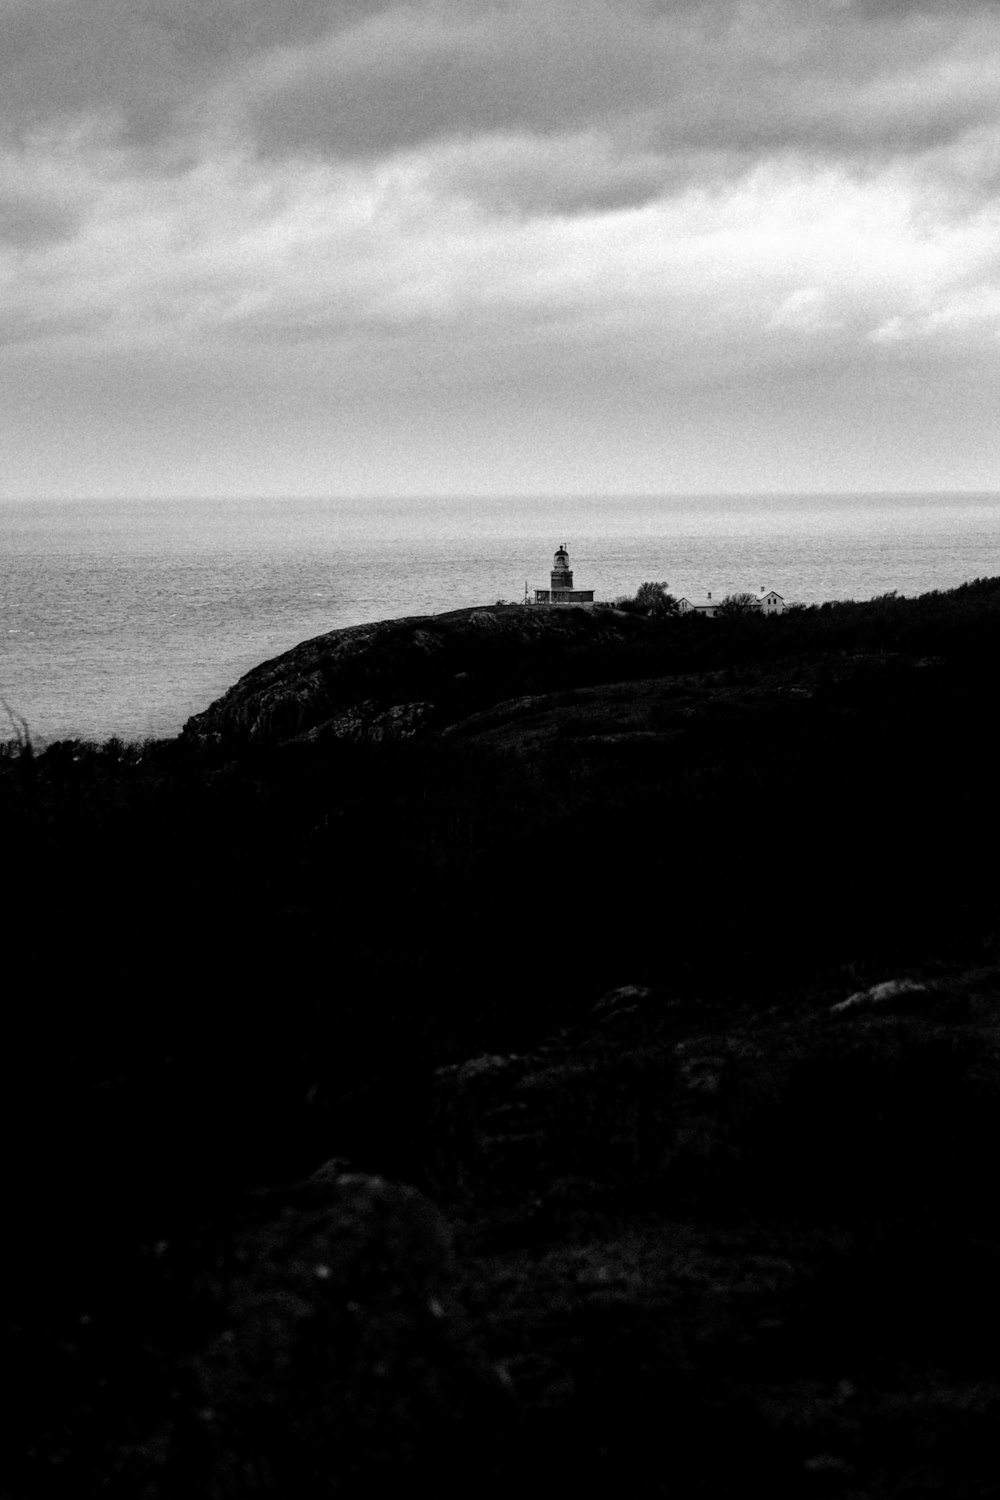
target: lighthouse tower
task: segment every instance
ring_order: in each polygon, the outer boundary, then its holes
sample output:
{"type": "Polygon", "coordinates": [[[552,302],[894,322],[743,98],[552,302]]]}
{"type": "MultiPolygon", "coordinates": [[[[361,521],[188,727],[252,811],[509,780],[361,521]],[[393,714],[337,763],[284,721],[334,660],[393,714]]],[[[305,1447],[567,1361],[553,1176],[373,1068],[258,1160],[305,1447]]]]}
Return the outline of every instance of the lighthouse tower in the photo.
{"type": "Polygon", "coordinates": [[[570,566],[568,550],[565,544],[561,544],[555,552],[550,577],[550,589],[534,589],[534,603],[549,605],[575,605],[579,606],[592,605],[594,601],[594,590],[583,590],[574,588],[573,572],[570,566]]]}
{"type": "Polygon", "coordinates": [[[573,573],[570,567],[568,551],[564,542],[555,552],[552,570],[550,575],[551,591],[568,590],[573,590],[573,573]]]}

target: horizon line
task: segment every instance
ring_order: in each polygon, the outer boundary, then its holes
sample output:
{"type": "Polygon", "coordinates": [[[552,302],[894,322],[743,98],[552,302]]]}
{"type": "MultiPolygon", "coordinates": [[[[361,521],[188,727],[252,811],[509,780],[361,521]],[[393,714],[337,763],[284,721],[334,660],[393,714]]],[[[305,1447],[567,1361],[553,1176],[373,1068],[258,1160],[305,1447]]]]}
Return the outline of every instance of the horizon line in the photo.
{"type": "Polygon", "coordinates": [[[215,493],[28,495],[0,495],[0,504],[28,504],[241,503],[290,503],[317,502],[371,504],[482,502],[491,503],[611,502],[618,500],[777,500],[974,497],[1000,498],[1000,488],[904,488],[793,490],[667,490],[552,492],[437,492],[413,494],[373,493],[215,493]]]}

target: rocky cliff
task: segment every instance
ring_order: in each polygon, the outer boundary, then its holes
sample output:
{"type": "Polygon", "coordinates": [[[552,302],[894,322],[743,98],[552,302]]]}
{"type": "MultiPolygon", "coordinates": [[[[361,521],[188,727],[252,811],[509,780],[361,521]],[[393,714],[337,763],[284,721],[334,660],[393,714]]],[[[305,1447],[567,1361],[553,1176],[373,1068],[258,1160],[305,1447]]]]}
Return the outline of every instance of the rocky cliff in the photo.
{"type": "Polygon", "coordinates": [[[424,727],[437,727],[506,696],[632,673],[631,660],[655,649],[657,629],[645,618],[615,610],[550,609],[504,606],[464,609],[436,615],[392,619],[337,630],[305,642],[252,670],[202,713],[189,720],[183,732],[188,739],[228,744],[276,744],[297,738],[403,739],[424,727]]]}

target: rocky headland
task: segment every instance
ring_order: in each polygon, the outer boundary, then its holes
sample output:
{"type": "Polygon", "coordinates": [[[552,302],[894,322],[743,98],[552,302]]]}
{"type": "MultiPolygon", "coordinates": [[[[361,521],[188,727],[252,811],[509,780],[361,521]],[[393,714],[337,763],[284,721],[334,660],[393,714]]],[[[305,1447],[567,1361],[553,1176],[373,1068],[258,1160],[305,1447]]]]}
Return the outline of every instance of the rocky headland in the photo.
{"type": "Polygon", "coordinates": [[[443,726],[470,711],[515,693],[523,695],[560,681],[599,682],[625,660],[655,649],[655,633],[648,619],[619,610],[548,609],[501,605],[389,620],[337,630],[305,642],[248,673],[224,695],[185,726],[185,736],[222,745],[271,744],[329,738],[392,739],[443,726]]]}
{"type": "Polygon", "coordinates": [[[12,1395],[2,1443],[3,1490],[13,1497],[366,1497],[423,1484],[442,1496],[591,1493],[727,1498],[755,1485],[773,1496],[882,1500],[996,1495],[998,1198],[991,1184],[1000,1113],[1000,919],[994,853],[1000,833],[992,685],[1000,642],[1000,579],[948,593],[803,610],[774,620],[655,620],[621,610],[471,609],[332,632],[252,671],[168,744],[62,745],[0,761],[0,810],[15,859],[9,899],[5,1327],[12,1395]]]}

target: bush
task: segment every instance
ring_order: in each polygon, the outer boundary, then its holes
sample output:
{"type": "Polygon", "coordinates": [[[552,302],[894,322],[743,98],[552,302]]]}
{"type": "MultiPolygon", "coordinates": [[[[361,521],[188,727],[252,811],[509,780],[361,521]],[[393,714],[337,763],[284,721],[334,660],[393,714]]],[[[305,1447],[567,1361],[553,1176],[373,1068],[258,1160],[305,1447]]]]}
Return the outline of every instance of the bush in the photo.
{"type": "Polygon", "coordinates": [[[641,583],[634,596],[623,596],[615,601],[617,607],[634,613],[657,617],[672,616],[678,614],[678,601],[667,592],[668,586],[667,581],[657,582],[648,581],[641,583]]]}
{"type": "Polygon", "coordinates": [[[759,608],[759,603],[756,597],[750,592],[738,592],[726,596],[720,603],[717,613],[726,616],[743,616],[756,613],[759,608]]]}

